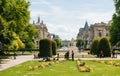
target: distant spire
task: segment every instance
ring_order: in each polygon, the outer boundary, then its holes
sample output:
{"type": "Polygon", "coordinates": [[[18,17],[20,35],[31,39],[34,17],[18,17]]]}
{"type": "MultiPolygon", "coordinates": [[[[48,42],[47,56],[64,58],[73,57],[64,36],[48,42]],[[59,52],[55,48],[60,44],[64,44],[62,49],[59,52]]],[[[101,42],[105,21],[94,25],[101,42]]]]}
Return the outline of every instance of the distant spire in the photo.
{"type": "Polygon", "coordinates": [[[35,21],[33,19],[33,24],[35,24],[35,21]]]}
{"type": "Polygon", "coordinates": [[[43,24],[43,20],[42,19],[41,24],[43,24]]]}
{"type": "Polygon", "coordinates": [[[85,31],[89,30],[89,27],[87,21],[85,23],[84,30],[87,30],[85,31]]]}
{"type": "Polygon", "coordinates": [[[38,15],[38,23],[40,23],[40,17],[38,15]]]}

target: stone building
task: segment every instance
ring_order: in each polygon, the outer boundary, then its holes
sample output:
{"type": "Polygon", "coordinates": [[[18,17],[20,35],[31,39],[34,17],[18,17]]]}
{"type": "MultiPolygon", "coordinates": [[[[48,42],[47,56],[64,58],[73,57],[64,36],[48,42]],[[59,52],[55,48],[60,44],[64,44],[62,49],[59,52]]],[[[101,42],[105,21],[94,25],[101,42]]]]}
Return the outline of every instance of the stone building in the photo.
{"type": "Polygon", "coordinates": [[[86,41],[87,45],[86,44],[86,48],[89,48],[90,46],[90,26],[89,28],[88,24],[86,20],[84,28],[80,28],[79,31],[78,36],[77,34],[77,38],[80,38],[86,41]]]}
{"type": "Polygon", "coordinates": [[[39,30],[39,33],[37,37],[35,37],[35,44],[37,50],[39,47],[39,43],[40,39],[44,38],[48,38],[49,33],[47,28],[46,24],[43,23],[43,21],[40,21],[40,17],[38,17],[38,21],[35,23],[33,20],[33,26],[34,24],[35,28],[39,30]]]}
{"type": "Polygon", "coordinates": [[[70,42],[70,46],[75,46],[76,45],[76,41],[72,38],[70,42]]]}
{"type": "Polygon", "coordinates": [[[79,31],[78,36],[77,34],[77,38],[80,38],[86,41],[87,43],[87,44],[86,48],[90,48],[90,45],[93,39],[96,38],[109,37],[109,31],[110,21],[108,24],[103,22],[99,23],[91,24],[89,28],[88,24],[86,20],[84,28],[80,28],[79,31]]]}
{"type": "Polygon", "coordinates": [[[91,35],[90,33],[90,39],[93,40],[94,38],[98,38],[109,37],[109,25],[105,23],[101,22],[102,23],[96,23],[91,25],[90,27],[90,31],[91,35]]]}

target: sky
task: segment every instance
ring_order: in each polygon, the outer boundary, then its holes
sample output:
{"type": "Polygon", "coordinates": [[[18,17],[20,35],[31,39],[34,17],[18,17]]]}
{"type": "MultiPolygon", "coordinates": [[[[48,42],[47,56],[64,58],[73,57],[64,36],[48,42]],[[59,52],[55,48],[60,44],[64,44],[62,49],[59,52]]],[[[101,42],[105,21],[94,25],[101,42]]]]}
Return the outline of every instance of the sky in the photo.
{"type": "Polygon", "coordinates": [[[87,21],[89,26],[92,24],[103,22],[107,23],[109,21],[112,19],[112,16],[115,11],[114,3],[113,0],[28,0],[31,4],[29,8],[30,14],[30,18],[31,16],[30,22],[33,23],[33,19],[36,23],[39,15],[41,20],[45,23],[48,29],[48,32],[53,33],[57,35],[63,40],[71,40],[73,37],[75,40],[79,31],[79,29],[84,27],[86,21],[87,21]]]}

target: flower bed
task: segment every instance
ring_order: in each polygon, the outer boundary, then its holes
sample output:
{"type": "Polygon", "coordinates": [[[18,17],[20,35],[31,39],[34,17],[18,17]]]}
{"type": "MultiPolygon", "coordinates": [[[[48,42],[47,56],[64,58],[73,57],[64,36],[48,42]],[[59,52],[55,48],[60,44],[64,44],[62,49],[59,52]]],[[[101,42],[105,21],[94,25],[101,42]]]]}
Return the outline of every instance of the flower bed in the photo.
{"type": "Polygon", "coordinates": [[[59,64],[61,62],[59,61],[51,61],[47,62],[41,62],[41,64],[40,65],[30,66],[28,68],[29,71],[32,71],[37,70],[51,66],[55,64],[59,64]]]}
{"type": "Polygon", "coordinates": [[[108,60],[105,61],[101,60],[94,60],[92,61],[96,62],[109,65],[118,66],[120,67],[120,63],[114,61],[108,60]]]}
{"type": "Polygon", "coordinates": [[[85,64],[86,63],[80,60],[77,60],[76,62],[78,70],[81,72],[93,72],[93,68],[92,68],[89,66],[85,64]]]}

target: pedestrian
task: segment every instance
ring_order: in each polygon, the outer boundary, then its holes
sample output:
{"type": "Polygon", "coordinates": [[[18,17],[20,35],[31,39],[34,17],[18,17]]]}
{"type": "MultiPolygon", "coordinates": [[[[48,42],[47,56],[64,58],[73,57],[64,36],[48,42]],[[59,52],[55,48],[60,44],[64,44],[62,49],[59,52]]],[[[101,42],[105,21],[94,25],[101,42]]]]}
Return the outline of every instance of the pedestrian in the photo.
{"type": "Polygon", "coordinates": [[[33,55],[35,60],[37,57],[35,53],[33,55]]]}
{"type": "Polygon", "coordinates": [[[57,55],[57,60],[59,60],[59,52],[57,55]]]}
{"type": "Polygon", "coordinates": [[[67,51],[67,60],[69,60],[69,51],[67,51]]]}
{"type": "Polygon", "coordinates": [[[113,50],[112,53],[112,58],[115,58],[115,50],[113,50]]]}
{"type": "Polygon", "coordinates": [[[74,61],[74,52],[72,50],[72,61],[74,61]]]}
{"type": "Polygon", "coordinates": [[[13,55],[13,56],[15,60],[17,55],[15,51],[13,55]]]}
{"type": "Polygon", "coordinates": [[[100,52],[100,58],[104,57],[104,54],[102,50],[100,52]]]}
{"type": "Polygon", "coordinates": [[[64,56],[65,56],[65,59],[68,60],[69,60],[69,51],[67,51],[64,56]]]}

